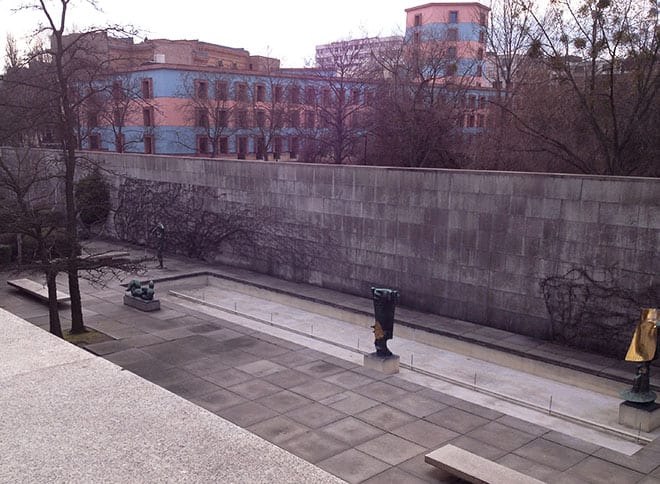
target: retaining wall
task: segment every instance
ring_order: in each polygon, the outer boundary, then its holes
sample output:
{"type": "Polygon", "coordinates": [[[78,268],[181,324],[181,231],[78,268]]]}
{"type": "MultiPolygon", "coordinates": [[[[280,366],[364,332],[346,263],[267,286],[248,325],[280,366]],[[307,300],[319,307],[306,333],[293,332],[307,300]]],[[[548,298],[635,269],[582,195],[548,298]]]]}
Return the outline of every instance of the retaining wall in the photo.
{"type": "Polygon", "coordinates": [[[300,224],[328,229],[334,235],[340,256],[308,274],[304,282],[367,296],[371,285],[393,287],[401,291],[403,305],[536,337],[549,338],[552,330],[539,283],[544,277],[566,273],[575,264],[591,268],[620,267],[640,289],[660,282],[660,179],[447,170],[437,170],[221,160],[104,153],[91,155],[119,174],[143,179],[214,187],[224,200],[279,208],[300,224]]]}

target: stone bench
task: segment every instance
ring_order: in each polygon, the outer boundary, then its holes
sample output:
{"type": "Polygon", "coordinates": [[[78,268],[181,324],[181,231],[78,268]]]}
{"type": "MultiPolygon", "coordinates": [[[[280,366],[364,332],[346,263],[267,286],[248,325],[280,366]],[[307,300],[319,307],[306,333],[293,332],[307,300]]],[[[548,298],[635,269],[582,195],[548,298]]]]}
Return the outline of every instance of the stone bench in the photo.
{"type": "MultiPolygon", "coordinates": [[[[21,291],[31,295],[45,302],[48,302],[48,288],[43,284],[27,279],[19,279],[15,280],[8,280],[7,284],[21,291]]],[[[57,302],[61,303],[70,301],[70,295],[58,290],[57,293],[57,302]]]]}
{"type": "Polygon", "coordinates": [[[425,462],[461,479],[472,483],[481,484],[543,484],[542,482],[519,472],[452,445],[446,445],[424,456],[425,462]]]}

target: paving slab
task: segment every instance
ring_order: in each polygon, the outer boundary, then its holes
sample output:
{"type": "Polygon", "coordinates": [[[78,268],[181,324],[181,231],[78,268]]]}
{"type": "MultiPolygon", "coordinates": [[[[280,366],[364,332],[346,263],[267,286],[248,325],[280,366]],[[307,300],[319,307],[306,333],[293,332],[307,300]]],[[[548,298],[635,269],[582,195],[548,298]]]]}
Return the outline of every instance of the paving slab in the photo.
{"type": "Polygon", "coordinates": [[[426,450],[426,448],[403,438],[387,433],[374,438],[357,446],[357,449],[381,460],[386,462],[391,465],[395,466],[413,457],[426,450]]]}
{"type": "Polygon", "coordinates": [[[0,481],[16,483],[41,482],[96,482],[101,475],[107,482],[134,482],[137,475],[144,482],[179,482],[189,480],[200,482],[341,482],[332,475],[191,403],[111,363],[62,341],[0,309],[0,379],[3,423],[0,427],[0,481]],[[85,448],[85,459],[70,459],[85,448]]]}
{"type": "Polygon", "coordinates": [[[383,435],[384,431],[355,418],[350,416],[331,423],[319,429],[336,439],[355,447],[364,442],[372,439],[378,436],[383,435]]]}
{"type": "Polygon", "coordinates": [[[355,449],[351,449],[317,463],[320,467],[336,475],[350,483],[359,483],[387,469],[388,465],[380,460],[374,458],[355,449]]]}
{"type": "Polygon", "coordinates": [[[542,438],[538,438],[515,450],[515,454],[557,470],[564,471],[572,467],[588,457],[587,454],[568,448],[542,438]]]}
{"type": "Polygon", "coordinates": [[[330,437],[326,434],[316,431],[310,431],[303,434],[284,441],[279,444],[281,447],[311,463],[317,463],[340,453],[349,448],[349,445],[330,437]]]}

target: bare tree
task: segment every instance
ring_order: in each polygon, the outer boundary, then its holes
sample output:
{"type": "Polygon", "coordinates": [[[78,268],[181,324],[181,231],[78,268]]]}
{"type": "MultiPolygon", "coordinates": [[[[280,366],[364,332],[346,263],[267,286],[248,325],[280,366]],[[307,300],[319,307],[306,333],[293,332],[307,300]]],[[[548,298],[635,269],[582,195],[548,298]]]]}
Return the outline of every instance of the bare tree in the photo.
{"type": "MultiPolygon", "coordinates": [[[[81,160],[77,152],[84,134],[78,128],[82,126],[80,114],[87,102],[93,102],[100,90],[98,80],[104,78],[112,67],[112,60],[101,48],[108,35],[123,30],[110,27],[91,28],[81,33],[67,35],[69,13],[76,3],[72,0],[61,0],[54,2],[38,1],[24,3],[20,10],[32,10],[41,14],[44,22],[35,33],[35,37],[46,36],[50,39],[50,46],[36,46],[25,61],[29,74],[8,80],[10,84],[28,89],[39,94],[46,99],[38,105],[28,98],[23,98],[29,113],[40,115],[30,118],[41,131],[49,130],[60,152],[58,158],[62,168],[60,174],[63,181],[64,201],[63,205],[64,221],[64,235],[66,252],[63,258],[68,278],[71,301],[72,333],[85,332],[82,311],[78,272],[84,265],[78,255],[77,212],[75,197],[76,172],[81,160]],[[30,70],[36,65],[38,69],[30,70]]],[[[96,2],[88,1],[90,5],[96,7],[96,2]]]]}
{"type": "Polygon", "coordinates": [[[381,53],[377,58],[382,74],[382,79],[377,91],[378,102],[372,108],[375,159],[388,160],[389,164],[420,167],[461,167],[460,138],[457,127],[461,125],[466,109],[478,109],[477,100],[472,107],[465,104],[466,95],[471,86],[473,64],[458,66],[455,43],[444,37],[419,39],[412,43],[405,43],[381,53]]]}
{"type": "Polygon", "coordinates": [[[311,71],[314,81],[307,86],[304,94],[306,111],[303,132],[307,145],[308,157],[332,160],[334,164],[353,163],[362,153],[362,148],[366,134],[364,110],[366,102],[365,95],[366,87],[372,84],[371,77],[374,65],[365,55],[370,55],[370,39],[355,39],[329,45],[327,59],[311,71]]]}
{"type": "Polygon", "coordinates": [[[132,145],[144,141],[142,136],[131,136],[135,132],[129,127],[144,124],[148,126],[153,123],[154,113],[158,109],[145,91],[139,78],[129,73],[113,73],[104,79],[99,79],[96,96],[89,99],[85,106],[89,113],[93,115],[98,125],[104,127],[109,127],[113,136],[115,151],[123,152],[132,145]],[[126,138],[127,133],[131,138],[126,138]]]}
{"type": "Polygon", "coordinates": [[[532,40],[529,53],[536,66],[536,75],[522,86],[523,107],[509,109],[519,131],[528,139],[530,144],[561,160],[571,169],[579,172],[615,175],[658,175],[659,169],[656,163],[660,141],[657,129],[660,83],[658,21],[658,0],[641,2],[634,0],[587,0],[583,1],[559,0],[551,3],[544,14],[525,4],[531,21],[530,34],[532,40]]]}

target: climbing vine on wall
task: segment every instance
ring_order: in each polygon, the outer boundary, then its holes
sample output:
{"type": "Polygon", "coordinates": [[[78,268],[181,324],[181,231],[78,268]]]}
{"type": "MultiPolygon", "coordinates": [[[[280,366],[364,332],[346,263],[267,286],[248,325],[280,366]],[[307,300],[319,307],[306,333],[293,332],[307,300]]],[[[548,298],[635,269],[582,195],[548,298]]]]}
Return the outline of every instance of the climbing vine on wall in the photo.
{"type": "Polygon", "coordinates": [[[614,357],[623,357],[640,313],[640,308],[652,306],[660,301],[660,285],[654,284],[639,290],[631,289],[639,286],[614,267],[598,271],[600,275],[595,275],[595,271],[585,267],[574,267],[563,275],[546,278],[540,283],[552,324],[553,339],[562,343],[608,354],[614,357]]]}
{"type": "Polygon", "coordinates": [[[175,253],[204,260],[232,260],[241,264],[270,273],[295,279],[301,277],[303,272],[311,270],[330,259],[335,249],[330,234],[325,230],[311,229],[306,225],[286,217],[281,213],[269,207],[229,202],[213,188],[126,178],[119,188],[114,219],[115,230],[119,238],[133,243],[155,247],[156,239],[151,230],[160,222],[165,226],[165,252],[175,253]]]}

